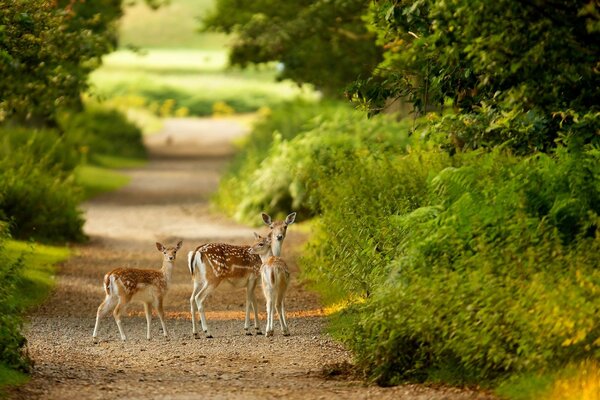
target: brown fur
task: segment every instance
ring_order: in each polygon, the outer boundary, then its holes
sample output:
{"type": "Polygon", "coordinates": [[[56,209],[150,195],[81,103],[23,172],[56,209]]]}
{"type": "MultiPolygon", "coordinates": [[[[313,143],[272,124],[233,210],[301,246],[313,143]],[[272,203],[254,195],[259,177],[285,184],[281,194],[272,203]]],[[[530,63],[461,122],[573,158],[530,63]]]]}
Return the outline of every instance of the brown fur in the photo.
{"type": "Polygon", "coordinates": [[[167,336],[166,326],[164,322],[163,301],[167,292],[177,252],[182,246],[181,240],[175,247],[164,247],[161,243],[156,243],[157,249],[163,253],[163,264],[160,270],[124,268],[117,268],[104,275],[104,289],[107,295],[98,308],[93,336],[97,336],[100,319],[114,306],[113,315],[117,324],[122,341],[126,339],[120,320],[122,311],[138,292],[142,292],[137,299],[143,303],[147,321],[147,339],[150,339],[150,326],[152,307],[156,308],[163,330],[163,335],[167,336]],[[112,286],[113,281],[116,288],[112,286]]]}

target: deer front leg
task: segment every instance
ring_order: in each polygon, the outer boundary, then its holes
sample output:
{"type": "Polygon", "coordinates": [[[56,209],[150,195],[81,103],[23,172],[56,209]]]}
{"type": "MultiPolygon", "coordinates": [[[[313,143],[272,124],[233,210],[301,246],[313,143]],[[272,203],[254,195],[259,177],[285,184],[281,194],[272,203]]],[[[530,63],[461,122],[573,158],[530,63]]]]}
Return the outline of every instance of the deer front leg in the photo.
{"type": "Polygon", "coordinates": [[[273,319],[274,305],[272,299],[269,297],[266,302],[267,314],[266,335],[267,337],[272,336],[273,336],[273,319]]]}
{"type": "Polygon", "coordinates": [[[279,319],[283,334],[283,336],[288,336],[290,335],[286,319],[285,320],[284,302],[282,301],[281,300],[277,306],[277,310],[279,317],[279,319]]]}
{"type": "Polygon", "coordinates": [[[149,341],[151,337],[151,317],[152,319],[151,312],[151,304],[147,303],[144,303],[144,310],[147,322],[147,333],[146,337],[149,341]]]}
{"type": "Polygon", "coordinates": [[[159,297],[157,301],[157,313],[159,317],[161,324],[163,332],[163,337],[168,337],[168,333],[166,327],[166,325],[164,320],[163,299],[162,297],[159,297]]]}

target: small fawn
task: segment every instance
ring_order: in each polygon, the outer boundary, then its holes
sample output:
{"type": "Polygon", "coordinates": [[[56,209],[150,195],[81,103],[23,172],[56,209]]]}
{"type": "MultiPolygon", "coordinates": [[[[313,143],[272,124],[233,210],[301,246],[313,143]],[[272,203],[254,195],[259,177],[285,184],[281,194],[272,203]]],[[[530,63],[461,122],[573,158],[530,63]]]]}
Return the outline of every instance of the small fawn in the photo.
{"type": "Polygon", "coordinates": [[[271,246],[271,236],[263,237],[255,233],[255,241],[251,248],[250,252],[260,256],[262,263],[260,270],[263,291],[266,301],[267,317],[266,332],[266,336],[272,336],[274,330],[273,323],[275,310],[277,310],[282,330],[284,336],[289,336],[289,331],[285,317],[284,302],[285,293],[289,284],[290,278],[288,267],[283,258],[272,255],[271,246]]]}
{"type": "Polygon", "coordinates": [[[97,338],[99,323],[100,319],[116,304],[113,313],[122,341],[127,340],[121,324],[121,314],[130,302],[135,301],[143,303],[147,322],[147,333],[146,338],[150,340],[150,331],[152,306],[156,308],[161,323],[164,337],[168,336],[164,320],[163,301],[169,287],[177,251],[183,246],[180,240],[175,247],[166,247],[156,241],[156,248],[163,253],[163,261],[161,270],[125,268],[118,268],[111,271],[104,276],[104,289],[107,295],[98,308],[93,338],[97,338]]]}
{"type": "MultiPolygon", "coordinates": [[[[262,334],[258,322],[258,307],[255,295],[255,290],[261,264],[261,260],[259,256],[250,253],[250,246],[239,246],[221,243],[209,243],[200,246],[188,253],[188,265],[194,285],[190,300],[193,334],[197,338],[195,307],[199,311],[201,327],[207,338],[212,338],[207,325],[204,308],[204,303],[207,297],[219,286],[222,281],[228,281],[235,287],[246,287],[246,300],[244,329],[247,335],[252,335],[249,331],[250,321],[250,306],[253,310],[256,335],[262,334]]],[[[294,223],[296,212],[289,214],[284,221],[273,221],[268,214],[262,213],[263,222],[270,227],[269,236],[273,245],[273,253],[279,255],[286,235],[288,225],[294,223]]]]}

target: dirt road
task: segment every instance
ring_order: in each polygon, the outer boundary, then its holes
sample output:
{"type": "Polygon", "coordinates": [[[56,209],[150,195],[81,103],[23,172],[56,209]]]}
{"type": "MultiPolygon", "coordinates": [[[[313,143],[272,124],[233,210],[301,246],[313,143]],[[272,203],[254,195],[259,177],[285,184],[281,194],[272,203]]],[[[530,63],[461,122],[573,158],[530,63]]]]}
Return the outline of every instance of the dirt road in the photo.
{"type": "MultiPolygon", "coordinates": [[[[292,266],[292,284],[286,300],[291,337],[283,337],[277,329],[274,337],[245,336],[243,332],[244,291],[223,284],[208,301],[207,315],[214,339],[192,339],[188,299],[192,288],[186,264],[186,253],[197,245],[210,241],[222,241],[239,244],[251,242],[253,228],[240,225],[209,211],[209,198],[216,188],[221,174],[233,151],[231,140],[246,133],[246,128],[232,120],[183,119],[166,121],[164,131],[147,139],[151,160],[145,167],[126,171],[133,179],[128,186],[116,192],[100,196],[84,205],[86,220],[85,230],[91,239],[89,243],[75,248],[75,256],[62,267],[58,276],[56,290],[48,301],[34,312],[26,329],[30,355],[36,361],[32,379],[28,384],[11,391],[9,397],[17,399],[250,399],[254,398],[435,399],[488,399],[484,394],[452,389],[435,389],[414,385],[391,388],[381,388],[350,379],[325,379],[322,374],[323,366],[350,360],[349,353],[323,333],[324,321],[317,296],[306,290],[298,280],[296,260],[300,245],[305,239],[292,224],[282,252],[292,266]],[[166,301],[167,324],[171,336],[167,340],[160,335],[158,318],[153,319],[152,340],[145,340],[145,320],[142,306],[130,307],[130,317],[123,318],[128,342],[119,341],[116,325],[110,314],[102,321],[97,344],[91,338],[97,308],[103,298],[101,283],[104,273],[118,266],[160,268],[161,255],[155,248],[154,241],[173,244],[181,238],[185,242],[174,267],[173,284],[166,301]]],[[[259,307],[264,310],[262,294],[258,288],[259,307]]],[[[264,328],[264,311],[261,324],[264,328]]]]}

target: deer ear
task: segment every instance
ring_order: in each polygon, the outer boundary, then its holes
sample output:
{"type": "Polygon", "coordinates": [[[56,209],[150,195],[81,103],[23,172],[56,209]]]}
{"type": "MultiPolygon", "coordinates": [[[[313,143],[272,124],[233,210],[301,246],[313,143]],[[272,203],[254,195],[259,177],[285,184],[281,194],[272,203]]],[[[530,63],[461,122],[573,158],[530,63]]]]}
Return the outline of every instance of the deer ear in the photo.
{"type": "Polygon", "coordinates": [[[263,220],[266,225],[270,226],[272,222],[272,221],[271,217],[267,214],[263,212],[261,215],[263,220]]]}
{"type": "Polygon", "coordinates": [[[156,246],[159,251],[163,251],[164,250],[164,246],[161,243],[157,242],[156,241],[156,246]]]}
{"type": "Polygon", "coordinates": [[[254,232],[253,233],[256,240],[260,239],[260,235],[258,233],[254,232]]]}
{"type": "Polygon", "coordinates": [[[291,224],[295,221],[296,213],[297,212],[292,212],[287,216],[285,221],[286,225],[290,225],[291,224]]]}
{"type": "Polygon", "coordinates": [[[182,246],[183,241],[181,239],[177,244],[176,246],[177,250],[180,250],[182,246]]]}

